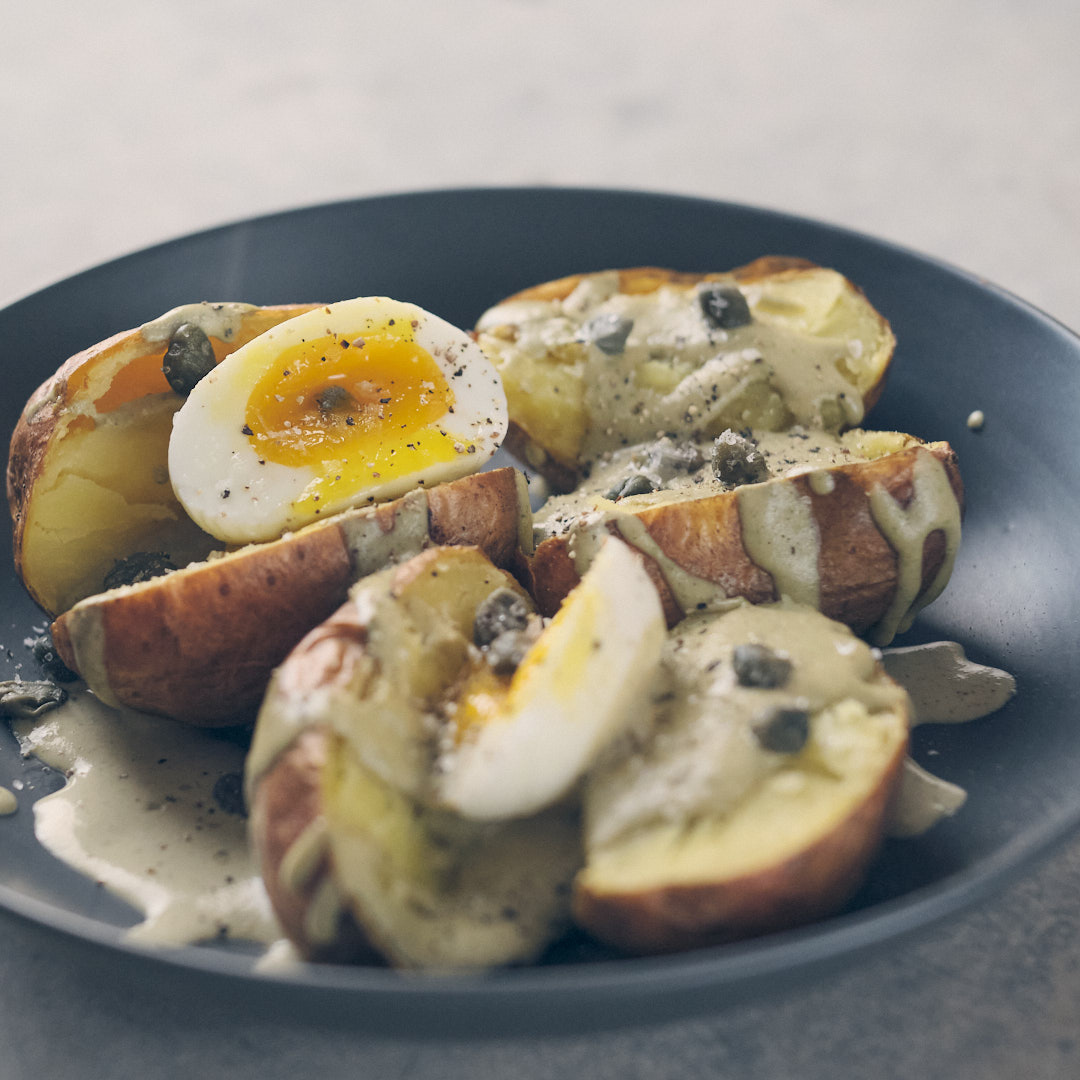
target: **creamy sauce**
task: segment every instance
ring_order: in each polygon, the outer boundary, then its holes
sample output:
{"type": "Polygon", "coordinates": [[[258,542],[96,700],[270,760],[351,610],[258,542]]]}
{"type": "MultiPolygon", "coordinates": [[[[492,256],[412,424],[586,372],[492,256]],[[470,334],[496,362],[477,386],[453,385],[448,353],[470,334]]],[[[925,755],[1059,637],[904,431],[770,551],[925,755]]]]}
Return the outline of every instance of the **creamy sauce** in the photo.
{"type": "Polygon", "coordinates": [[[963,647],[956,642],[940,641],[916,646],[886,649],[883,655],[883,664],[888,674],[906,688],[912,700],[915,723],[952,723],[972,721],[993,713],[1002,707],[1016,694],[1015,678],[1006,671],[975,663],[967,659],[963,647]]]}
{"type": "Polygon", "coordinates": [[[215,798],[214,789],[223,776],[238,774],[243,768],[243,749],[191,727],[105,707],[86,691],[36,721],[21,721],[13,726],[23,749],[69,777],[66,786],[34,804],[35,832],[45,849],[130,903],[145,918],[128,932],[132,939],[150,944],[179,945],[223,936],[267,943],[281,937],[248,846],[246,818],[226,811],[215,798]]]}
{"type": "Polygon", "coordinates": [[[886,835],[896,838],[909,838],[923,834],[943,819],[956,813],[966,801],[967,795],[962,787],[932,774],[908,757],[905,761],[899,787],[886,824],[886,835]]]}
{"type": "MultiPolygon", "coordinates": [[[[1003,670],[975,663],[967,659],[962,646],[956,642],[940,641],[914,646],[884,650],[882,661],[886,672],[907,689],[913,708],[912,724],[970,722],[991,714],[1002,707],[1016,694],[1015,677],[1003,670]]],[[[895,837],[911,837],[926,831],[942,819],[955,813],[966,801],[966,793],[962,787],[932,774],[908,757],[887,827],[888,834],[895,837]]]]}
{"type": "Polygon", "coordinates": [[[878,674],[875,651],[844,628],[808,608],[786,601],[773,605],[740,605],[719,618],[706,615],[690,615],[669,634],[664,656],[666,678],[654,696],[652,725],[624,744],[608,763],[595,771],[586,795],[587,843],[594,848],[608,844],[631,832],[657,822],[687,822],[702,814],[722,816],[730,811],[763,779],[794,759],[789,755],[765,749],[754,733],[754,723],[769,709],[790,708],[817,714],[834,702],[856,700],[870,713],[905,709],[905,691],[878,674]],[[781,687],[742,686],[731,659],[737,645],[763,643],[791,662],[790,675],[781,687]]]}
{"type": "Polygon", "coordinates": [[[5,816],[15,813],[18,807],[18,802],[16,794],[6,787],[0,786],[0,816],[5,816]]]}
{"type": "Polygon", "coordinates": [[[851,373],[878,346],[871,334],[880,334],[880,327],[864,328],[867,337],[839,338],[818,332],[827,310],[842,300],[844,279],[833,271],[817,270],[809,298],[775,284],[755,285],[741,290],[751,313],[750,322],[724,330],[711,324],[702,313],[701,294],[709,285],[689,289],[665,286],[646,294],[621,294],[616,271],[587,276],[564,301],[509,301],[486,312],[478,323],[481,343],[498,365],[560,363],[559,378],[575,385],[585,411],[585,434],[578,458],[586,464],[608,449],[654,437],[657,432],[674,428],[706,435],[751,424],[781,428],[797,422],[828,430],[860,423],[865,409],[851,373]],[[591,339],[590,326],[604,317],[633,323],[621,351],[604,350],[591,339]]]}
{"type": "Polygon", "coordinates": [[[960,539],[961,517],[959,504],[953,493],[945,467],[931,453],[916,454],[912,472],[914,492],[908,507],[903,507],[880,485],[869,493],[871,510],[875,523],[898,555],[898,580],[896,590],[888,609],[872,632],[873,640],[880,645],[888,644],[897,632],[907,630],[920,610],[941,594],[951,575],[960,539]],[[934,579],[921,595],[923,572],[923,551],[926,538],[938,529],[944,532],[946,541],[945,557],[934,579]]]}
{"type": "Polygon", "coordinates": [[[254,305],[232,302],[215,303],[201,302],[179,306],[140,327],[142,336],[146,342],[159,342],[168,341],[179,326],[186,324],[197,325],[206,335],[228,342],[242,329],[244,317],[257,309],[254,305]]]}
{"type": "Polygon", "coordinates": [[[819,607],[820,595],[819,565],[820,537],[811,499],[793,484],[747,484],[737,490],[743,544],[751,560],[771,575],[778,595],[815,608],[819,607]]]}

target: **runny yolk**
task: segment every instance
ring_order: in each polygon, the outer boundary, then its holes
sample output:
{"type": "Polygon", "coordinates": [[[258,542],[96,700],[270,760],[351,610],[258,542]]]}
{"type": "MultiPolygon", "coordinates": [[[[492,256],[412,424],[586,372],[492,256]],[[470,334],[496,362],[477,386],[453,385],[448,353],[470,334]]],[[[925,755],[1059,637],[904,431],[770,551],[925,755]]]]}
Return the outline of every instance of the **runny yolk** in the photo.
{"type": "Polygon", "coordinates": [[[367,488],[379,487],[395,477],[411,474],[435,463],[450,461],[470,448],[443,426],[454,405],[454,394],[433,356],[408,336],[396,336],[386,329],[350,338],[333,335],[299,343],[281,352],[272,366],[256,382],[246,404],[246,436],[260,458],[292,467],[307,466],[319,473],[296,502],[296,509],[314,514],[367,488]]]}
{"type": "Polygon", "coordinates": [[[459,745],[476,737],[483,728],[506,718],[505,706],[512,678],[495,674],[487,663],[481,660],[474,663],[467,672],[456,693],[456,708],[453,715],[453,732],[455,745],[459,745]]]}

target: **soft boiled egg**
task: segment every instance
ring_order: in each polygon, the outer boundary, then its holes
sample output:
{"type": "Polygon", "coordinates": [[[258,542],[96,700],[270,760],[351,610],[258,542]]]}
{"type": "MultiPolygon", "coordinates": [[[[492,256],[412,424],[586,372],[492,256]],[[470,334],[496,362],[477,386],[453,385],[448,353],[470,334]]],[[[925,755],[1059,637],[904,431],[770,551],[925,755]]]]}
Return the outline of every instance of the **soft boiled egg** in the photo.
{"type": "Polygon", "coordinates": [[[659,664],[666,626],[657,592],[638,556],[623,542],[609,538],[582,579],[524,657],[510,679],[498,679],[485,664],[476,664],[460,685],[453,713],[452,731],[435,783],[435,802],[470,819],[493,820],[532,815],[566,796],[603,750],[621,731],[646,712],[642,705],[659,664]]]}
{"type": "Polygon", "coordinates": [[[170,478],[179,502],[202,529],[228,544],[264,541],[351,507],[389,500],[422,485],[432,486],[476,471],[495,453],[507,430],[507,405],[500,378],[482,351],[464,332],[415,305],[381,297],[365,297],[319,307],[270,329],[231,354],[197,384],[175,417],[168,457],[170,478]]]}

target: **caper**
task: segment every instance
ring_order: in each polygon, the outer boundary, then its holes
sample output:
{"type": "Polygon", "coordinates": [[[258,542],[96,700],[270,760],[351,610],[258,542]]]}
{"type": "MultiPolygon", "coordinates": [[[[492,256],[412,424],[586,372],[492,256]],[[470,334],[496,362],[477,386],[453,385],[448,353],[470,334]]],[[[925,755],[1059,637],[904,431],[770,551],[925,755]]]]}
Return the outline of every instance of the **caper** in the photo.
{"type": "Polygon", "coordinates": [[[748,324],[753,320],[745,295],[737,287],[716,285],[703,288],[699,294],[699,301],[706,323],[712,328],[728,330],[748,324]]]}
{"type": "Polygon", "coordinates": [[[692,473],[704,464],[705,458],[699,447],[692,442],[676,443],[670,436],[665,436],[643,447],[641,455],[648,471],[665,479],[670,479],[680,473],[692,473]]]}
{"type": "Polygon", "coordinates": [[[798,753],[805,745],[809,736],[809,712],[805,709],[793,707],[775,707],[764,711],[753,721],[752,730],[762,748],[768,751],[787,754],[798,753]]]}
{"type": "Polygon", "coordinates": [[[712,466],[715,474],[722,482],[736,486],[764,481],[769,478],[769,471],[764,457],[753,440],[731,429],[727,429],[715,439],[712,455],[712,466]]]}
{"type": "Polygon", "coordinates": [[[216,364],[216,358],[207,334],[195,324],[183,323],[176,327],[171,336],[163,359],[162,370],[171,388],[180,395],[187,396],[199,381],[213,370],[216,364]]]}
{"type": "Polygon", "coordinates": [[[790,660],[764,645],[753,643],[736,646],[733,655],[733,661],[736,677],[740,685],[748,687],[770,689],[781,687],[788,681],[792,668],[790,660]]]}
{"type": "Polygon", "coordinates": [[[67,699],[67,692],[61,687],[50,681],[35,681],[8,680],[0,682],[0,714],[18,718],[35,718],[60,705],[67,699]]]}
{"type": "Polygon", "coordinates": [[[527,604],[518,594],[507,588],[497,588],[482,601],[475,614],[473,632],[474,643],[478,646],[483,647],[491,644],[495,639],[509,631],[523,630],[528,624],[529,610],[527,604]]]}
{"type": "Polygon", "coordinates": [[[326,387],[317,394],[316,401],[319,409],[324,412],[329,412],[353,400],[346,389],[339,385],[332,385],[326,387]]]}
{"type": "Polygon", "coordinates": [[[582,333],[585,340],[590,342],[607,355],[618,355],[624,351],[626,342],[633,327],[633,320],[613,313],[605,313],[596,316],[583,326],[582,333]]]}
{"type": "Polygon", "coordinates": [[[629,477],[609,490],[606,495],[609,500],[616,501],[622,498],[635,495],[646,494],[656,490],[654,483],[646,475],[638,473],[629,477]]]}
{"type": "Polygon", "coordinates": [[[123,586],[144,582],[176,570],[177,566],[171,561],[166,553],[156,552],[137,552],[115,562],[113,567],[106,575],[103,583],[105,591],[123,586]]]}
{"type": "Polygon", "coordinates": [[[212,790],[212,795],[217,804],[224,812],[246,817],[247,813],[243,790],[243,778],[241,774],[235,772],[223,774],[215,784],[212,790]]]}
{"type": "Polygon", "coordinates": [[[70,682],[77,679],[78,675],[67,667],[57,652],[50,634],[45,632],[28,643],[34,658],[48,677],[58,682],[70,682]]]}

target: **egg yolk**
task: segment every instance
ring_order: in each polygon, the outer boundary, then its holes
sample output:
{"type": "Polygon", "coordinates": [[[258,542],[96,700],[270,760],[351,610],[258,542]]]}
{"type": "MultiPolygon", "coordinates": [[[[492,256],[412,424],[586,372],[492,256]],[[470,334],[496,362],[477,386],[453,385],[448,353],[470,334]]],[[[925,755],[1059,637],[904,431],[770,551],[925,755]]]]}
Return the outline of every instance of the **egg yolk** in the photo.
{"type": "Polygon", "coordinates": [[[480,660],[474,662],[467,671],[455,694],[456,706],[453,716],[453,739],[456,746],[476,738],[482,729],[506,718],[505,706],[512,677],[497,675],[486,662],[480,660]]]}
{"type": "Polygon", "coordinates": [[[445,429],[447,414],[453,414],[454,394],[434,357],[408,336],[392,333],[387,326],[351,338],[334,335],[302,342],[283,350],[255,384],[246,404],[244,433],[260,458],[289,466],[311,467],[318,473],[294,504],[300,511],[318,515],[322,505],[345,498],[356,491],[379,486],[392,479],[476,450],[445,429]]]}

